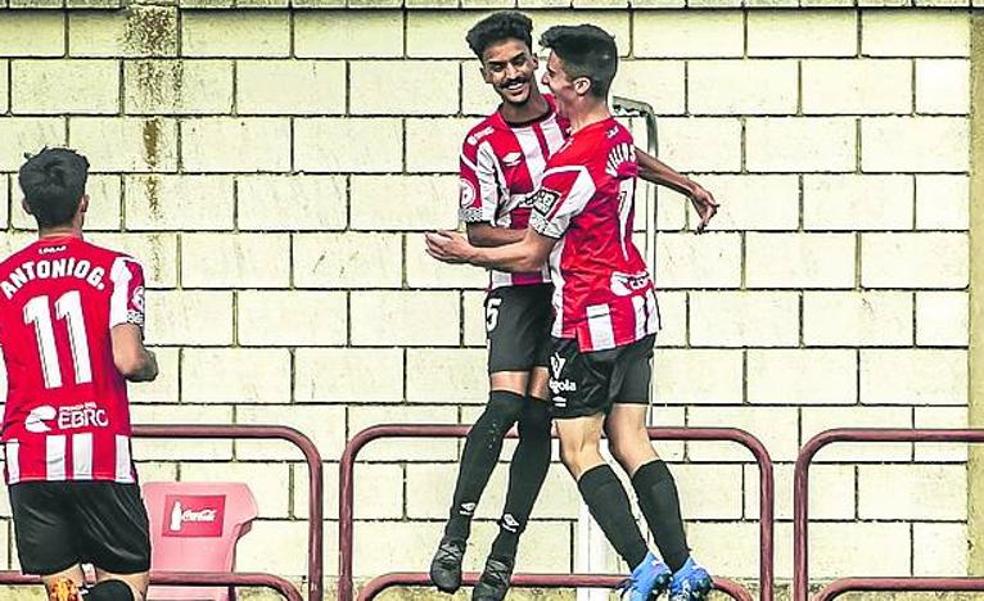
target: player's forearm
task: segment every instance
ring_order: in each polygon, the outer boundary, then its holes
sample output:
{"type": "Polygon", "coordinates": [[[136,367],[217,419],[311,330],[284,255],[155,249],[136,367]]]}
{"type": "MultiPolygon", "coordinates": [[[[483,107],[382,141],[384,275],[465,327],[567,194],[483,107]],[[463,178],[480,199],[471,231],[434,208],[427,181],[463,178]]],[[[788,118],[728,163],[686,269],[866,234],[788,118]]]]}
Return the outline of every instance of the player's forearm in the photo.
{"type": "Polygon", "coordinates": [[[468,262],[478,266],[510,272],[528,272],[535,271],[541,268],[545,260],[540,257],[536,256],[531,246],[524,239],[521,241],[493,247],[475,247],[468,259],[468,262]]]}
{"type": "Polygon", "coordinates": [[[473,246],[480,247],[497,247],[522,241],[525,236],[525,230],[521,229],[510,229],[499,227],[494,227],[488,224],[469,224],[467,227],[467,236],[469,241],[473,246]]]}
{"type": "Polygon", "coordinates": [[[639,177],[651,183],[668,187],[679,193],[689,196],[693,192],[694,182],[688,178],[654,157],[637,148],[636,152],[639,169],[639,177]]]}
{"type": "Polygon", "coordinates": [[[128,381],[135,382],[149,382],[155,380],[159,372],[159,369],[155,354],[147,349],[141,349],[136,358],[122,369],[120,371],[128,381]]]}

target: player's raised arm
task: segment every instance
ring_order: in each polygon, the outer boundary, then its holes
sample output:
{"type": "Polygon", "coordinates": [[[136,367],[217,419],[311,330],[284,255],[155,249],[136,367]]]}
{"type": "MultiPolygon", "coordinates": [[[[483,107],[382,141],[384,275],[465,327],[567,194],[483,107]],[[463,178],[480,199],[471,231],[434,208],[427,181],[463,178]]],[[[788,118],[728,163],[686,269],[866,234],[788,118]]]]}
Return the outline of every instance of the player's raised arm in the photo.
{"type": "Polygon", "coordinates": [[[636,156],[639,167],[639,177],[651,183],[668,187],[689,198],[700,218],[697,229],[698,233],[703,232],[716,213],[719,205],[712,194],[695,181],[681,174],[655,157],[636,147],[636,156]]]}

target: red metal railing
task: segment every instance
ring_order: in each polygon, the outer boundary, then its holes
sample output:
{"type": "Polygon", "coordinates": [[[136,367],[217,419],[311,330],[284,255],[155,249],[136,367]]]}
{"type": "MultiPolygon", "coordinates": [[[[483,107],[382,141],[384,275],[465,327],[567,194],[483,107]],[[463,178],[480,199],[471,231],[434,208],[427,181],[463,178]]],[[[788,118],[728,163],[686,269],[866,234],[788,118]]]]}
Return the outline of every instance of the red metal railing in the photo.
{"type": "MultiPolygon", "coordinates": [[[[353,573],[354,465],[359,452],[369,442],[382,438],[464,438],[470,426],[460,425],[420,425],[398,424],[373,426],[358,433],[347,444],[340,463],[339,524],[339,564],[338,601],[352,601],[354,588],[353,573]]],[[[732,441],[747,447],[758,463],[760,474],[760,576],[759,581],[761,601],[773,601],[774,513],[774,485],[773,464],[768,452],[761,441],[746,431],[729,428],[649,428],[649,435],[652,440],[687,440],[732,441]]],[[[568,579],[566,586],[577,586],[568,579]]],[[[537,578],[533,574],[523,578],[537,578]]]]}
{"type": "MultiPolygon", "coordinates": [[[[802,448],[797,459],[794,475],[794,560],[793,588],[794,601],[809,601],[808,526],[809,468],[816,453],[825,446],[837,442],[953,442],[976,443],[984,442],[984,430],[964,429],[862,429],[842,428],[821,432],[808,441],[802,448]]],[[[938,578],[853,578],[836,581],[823,591],[816,599],[830,599],[848,590],[984,590],[979,588],[965,588],[983,586],[975,579],[942,577],[938,578]]]]}
{"type": "MultiPolygon", "coordinates": [[[[322,458],[316,446],[307,436],[292,428],[282,426],[217,424],[213,425],[134,425],[133,436],[140,438],[164,438],[187,439],[213,438],[256,439],[280,439],[291,443],[302,451],[308,466],[309,482],[308,586],[309,590],[309,601],[323,601],[323,479],[322,458]]],[[[236,584],[230,581],[243,575],[236,574],[210,573],[223,581],[203,581],[200,573],[181,573],[194,575],[195,584],[219,586],[236,584]]],[[[258,586],[267,586],[282,591],[278,582],[287,582],[272,575],[260,574],[250,574],[258,586]]],[[[183,585],[188,583],[175,581],[176,573],[158,572],[156,584],[183,585]]],[[[292,601],[292,597],[284,593],[292,601]]]]}
{"type": "MultiPolygon", "coordinates": [[[[576,574],[513,574],[511,581],[513,587],[563,588],[586,587],[597,588],[615,588],[625,580],[625,576],[576,574]]],[[[390,573],[371,580],[361,591],[357,601],[371,601],[385,589],[396,586],[427,586],[431,584],[428,573],[390,573]]],[[[753,601],[751,594],[742,586],[728,579],[714,578],[714,587],[738,601],[753,601]]],[[[480,574],[474,573],[463,574],[462,583],[466,586],[475,586],[480,574]]]]}
{"type": "Polygon", "coordinates": [[[832,582],[814,597],[814,601],[831,601],[842,594],[849,592],[935,592],[943,590],[961,592],[979,592],[984,591],[984,578],[846,578],[832,582]],[[941,587],[941,580],[947,586],[941,587]]]}
{"type": "MultiPolygon", "coordinates": [[[[282,578],[270,574],[258,573],[191,572],[151,572],[150,576],[151,584],[157,585],[180,586],[220,586],[243,587],[265,587],[278,591],[289,601],[303,601],[302,597],[293,584],[282,578]]],[[[41,585],[41,578],[34,576],[27,576],[15,571],[0,571],[0,585],[41,585]]]]}

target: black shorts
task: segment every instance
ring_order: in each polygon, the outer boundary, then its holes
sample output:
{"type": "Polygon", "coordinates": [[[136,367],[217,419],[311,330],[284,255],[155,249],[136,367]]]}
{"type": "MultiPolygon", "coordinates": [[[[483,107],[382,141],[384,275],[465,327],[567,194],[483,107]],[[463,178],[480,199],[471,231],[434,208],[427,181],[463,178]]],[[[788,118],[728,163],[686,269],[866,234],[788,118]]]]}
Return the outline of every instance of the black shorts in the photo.
{"type": "Polygon", "coordinates": [[[550,378],[549,385],[553,408],[553,417],[561,419],[588,416],[600,413],[608,414],[614,403],[648,405],[652,373],[652,360],[655,335],[650,335],[632,344],[608,350],[580,353],[577,340],[553,338],[553,351],[550,357],[550,378]]]}
{"type": "Polygon", "coordinates": [[[507,371],[528,371],[537,366],[547,367],[550,348],[550,331],[552,320],[552,300],[553,286],[549,284],[504,287],[492,290],[485,301],[488,345],[488,370],[490,374],[507,371]]]}
{"type": "Polygon", "coordinates": [[[27,574],[51,575],[83,562],[112,573],[130,574],[148,571],[150,566],[150,542],[148,516],[137,484],[124,484],[106,481],[61,481],[57,482],[21,482],[9,487],[18,554],[23,572],[27,574]]]}

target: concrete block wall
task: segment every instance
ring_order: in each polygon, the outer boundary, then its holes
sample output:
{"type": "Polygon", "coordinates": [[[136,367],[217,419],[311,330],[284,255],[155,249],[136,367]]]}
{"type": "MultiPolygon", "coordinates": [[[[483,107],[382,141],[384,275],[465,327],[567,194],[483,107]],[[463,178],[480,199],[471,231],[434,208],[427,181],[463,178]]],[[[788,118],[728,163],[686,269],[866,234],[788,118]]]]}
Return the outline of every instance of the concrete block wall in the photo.
{"type": "MultiPolygon", "coordinates": [[[[284,423],[312,436],[327,460],[326,569],[335,574],[337,464],[347,436],[379,422],[472,423],[486,395],[482,302],[485,274],[476,269],[438,265],[423,253],[422,231],[455,227],[457,152],[463,132],[496,105],[462,39],[469,26],[499,2],[306,2],[242,2],[232,11],[232,0],[194,0],[122,8],[99,0],[5,0],[0,22],[0,246],[6,253],[30,241],[32,224],[21,209],[15,173],[25,151],[57,143],[78,148],[92,161],[90,239],[134,252],[148,268],[148,338],[162,358],[162,377],[152,385],[132,388],[136,423],[284,423]]],[[[679,0],[621,4],[523,1],[540,31],[550,24],[593,22],[616,34],[623,57],[614,92],[648,101],[659,114],[661,159],[702,181],[724,205],[707,235],[693,236],[694,215],[681,196],[660,190],[656,271],[665,325],[656,355],[654,424],[743,427],[763,439],[778,462],[778,577],[791,577],[791,474],[797,448],[815,433],[836,426],[961,426],[967,424],[968,372],[970,17],[968,9],[900,8],[889,10],[831,2],[794,10],[717,0],[684,6],[679,0]]],[[[967,573],[967,449],[950,445],[838,446],[822,453],[814,478],[813,575],[822,579],[862,571],[873,576],[967,573]]],[[[458,443],[373,443],[357,471],[357,576],[426,568],[450,496],[458,443]]],[[[261,520],[241,543],[239,569],[303,574],[307,483],[299,454],[280,443],[140,441],[136,450],[145,479],[244,479],[258,495],[261,520]]],[[[756,576],[757,471],[746,453],[717,443],[663,443],[659,450],[675,464],[692,544],[701,560],[723,576],[756,576]]],[[[559,465],[552,471],[521,550],[521,570],[568,571],[575,565],[577,492],[559,465]]],[[[466,568],[480,569],[503,497],[505,470],[498,470],[483,502],[466,568]]],[[[0,508],[0,566],[18,567],[6,502],[0,508]]]]}

